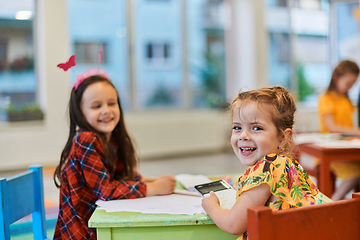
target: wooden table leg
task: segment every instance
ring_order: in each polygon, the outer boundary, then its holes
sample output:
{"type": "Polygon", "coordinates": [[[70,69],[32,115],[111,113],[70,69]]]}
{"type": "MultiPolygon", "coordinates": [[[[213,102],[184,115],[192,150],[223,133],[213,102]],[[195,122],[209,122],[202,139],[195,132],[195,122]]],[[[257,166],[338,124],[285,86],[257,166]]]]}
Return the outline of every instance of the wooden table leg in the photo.
{"type": "Polygon", "coordinates": [[[330,173],[330,164],[329,160],[325,157],[324,157],[320,159],[320,185],[319,187],[321,192],[326,195],[326,196],[331,197],[332,193],[332,185],[330,173]]]}
{"type": "Polygon", "coordinates": [[[112,240],[111,232],[111,228],[97,228],[97,239],[100,240],[112,240]]]}

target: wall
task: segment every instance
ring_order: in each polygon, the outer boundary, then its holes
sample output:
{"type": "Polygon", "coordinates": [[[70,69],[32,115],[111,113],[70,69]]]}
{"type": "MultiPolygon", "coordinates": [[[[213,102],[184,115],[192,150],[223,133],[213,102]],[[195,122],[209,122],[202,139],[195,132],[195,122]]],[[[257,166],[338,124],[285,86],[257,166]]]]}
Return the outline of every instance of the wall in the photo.
{"type": "Polygon", "coordinates": [[[127,114],[125,119],[130,132],[133,136],[137,143],[140,156],[146,158],[153,158],[165,156],[171,156],[198,153],[206,153],[224,150],[229,144],[231,128],[230,116],[228,112],[203,110],[189,111],[149,113],[127,114]]]}

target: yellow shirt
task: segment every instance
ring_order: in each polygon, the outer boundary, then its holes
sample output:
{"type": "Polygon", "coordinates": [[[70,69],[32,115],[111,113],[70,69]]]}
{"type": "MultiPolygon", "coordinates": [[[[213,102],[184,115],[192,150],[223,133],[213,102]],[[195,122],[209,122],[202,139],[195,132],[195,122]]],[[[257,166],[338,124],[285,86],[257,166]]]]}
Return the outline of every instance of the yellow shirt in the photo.
{"type": "Polygon", "coordinates": [[[327,92],[321,96],[319,100],[318,109],[320,124],[321,132],[330,132],[328,128],[325,123],[325,115],[331,114],[333,116],[334,124],[344,127],[353,127],[352,115],[355,109],[350,100],[344,96],[339,94],[335,92],[327,92]]]}

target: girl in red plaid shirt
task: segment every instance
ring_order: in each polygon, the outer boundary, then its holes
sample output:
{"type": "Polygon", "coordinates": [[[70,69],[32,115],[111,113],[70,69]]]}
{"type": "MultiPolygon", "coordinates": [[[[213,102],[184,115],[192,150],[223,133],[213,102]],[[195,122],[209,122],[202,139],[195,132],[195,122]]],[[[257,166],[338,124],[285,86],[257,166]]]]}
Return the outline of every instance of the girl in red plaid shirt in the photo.
{"type": "Polygon", "coordinates": [[[55,171],[54,176],[55,185],[60,189],[60,200],[59,213],[55,229],[54,239],[96,239],[96,233],[94,229],[88,227],[88,221],[95,209],[97,200],[103,200],[137,198],[154,195],[160,195],[171,194],[175,188],[176,182],[173,176],[166,175],[155,178],[143,178],[136,170],[137,160],[133,143],[125,127],[124,116],[116,89],[108,78],[106,73],[100,69],[93,70],[78,77],[72,90],[69,104],[70,124],[69,137],[61,155],[60,162],[55,171]]]}

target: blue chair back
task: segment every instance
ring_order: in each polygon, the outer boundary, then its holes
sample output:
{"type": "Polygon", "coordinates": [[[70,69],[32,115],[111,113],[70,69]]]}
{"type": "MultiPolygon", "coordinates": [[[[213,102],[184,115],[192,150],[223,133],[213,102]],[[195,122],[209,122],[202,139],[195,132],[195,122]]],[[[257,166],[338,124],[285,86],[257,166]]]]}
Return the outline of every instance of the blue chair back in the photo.
{"type": "Polygon", "coordinates": [[[0,233],[0,240],[10,240],[10,225],[16,221],[32,213],[33,235],[35,240],[46,239],[46,226],[44,202],[43,177],[42,166],[30,166],[28,171],[22,173],[9,178],[0,178],[0,233]]]}

